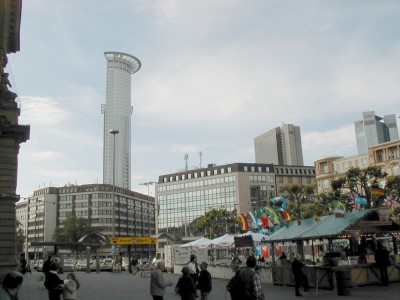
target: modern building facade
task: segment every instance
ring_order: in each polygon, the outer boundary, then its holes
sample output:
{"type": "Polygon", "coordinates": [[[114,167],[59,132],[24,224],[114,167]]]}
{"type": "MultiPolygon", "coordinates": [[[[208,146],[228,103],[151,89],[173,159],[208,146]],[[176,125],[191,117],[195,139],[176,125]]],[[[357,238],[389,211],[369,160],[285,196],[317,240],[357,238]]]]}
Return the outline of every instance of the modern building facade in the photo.
{"type": "Polygon", "coordinates": [[[383,118],[375,115],[374,111],[369,111],[367,112],[363,112],[363,120],[357,121],[355,123],[355,130],[357,142],[358,154],[363,154],[368,153],[368,148],[376,145],[391,141],[397,140],[399,139],[399,135],[396,118],[396,114],[388,115],[384,116],[383,118]]]}
{"type": "Polygon", "coordinates": [[[281,126],[270,130],[262,134],[254,139],[255,155],[255,159],[256,163],[272,164],[277,165],[284,165],[303,166],[303,158],[301,140],[300,127],[289,124],[282,124],[281,126]]]}
{"type": "Polygon", "coordinates": [[[275,166],[271,164],[243,163],[236,163],[225,165],[219,165],[211,164],[207,167],[159,176],[159,180],[156,186],[156,205],[158,209],[156,223],[157,233],[167,232],[184,239],[190,236],[198,236],[203,234],[195,230],[193,222],[196,218],[202,216],[208,211],[214,209],[224,209],[235,214],[245,213],[252,209],[263,207],[267,204],[267,200],[279,196],[282,185],[291,182],[295,183],[312,184],[315,176],[314,167],[307,167],[275,166]]]}
{"type": "Polygon", "coordinates": [[[102,105],[102,112],[104,116],[103,175],[103,183],[108,184],[114,184],[120,188],[130,189],[131,185],[130,179],[131,177],[131,116],[133,107],[131,105],[131,75],[137,72],[141,66],[140,60],[131,55],[119,52],[105,52],[107,63],[106,105],[102,105]],[[114,134],[110,133],[110,129],[114,131],[114,134]],[[115,178],[113,178],[115,169],[115,178]]]}
{"type": "MultiPolygon", "coordinates": [[[[89,184],[87,185],[70,185],[62,187],[50,187],[34,191],[33,196],[16,203],[17,217],[23,226],[24,233],[28,227],[27,252],[31,258],[45,256],[49,251],[53,251],[53,247],[32,247],[30,242],[50,242],[55,228],[62,227],[66,218],[70,216],[81,217],[88,220],[90,225],[99,233],[107,237],[112,237],[113,219],[113,189],[111,184],[89,184]]],[[[149,236],[155,234],[155,206],[154,197],[117,187],[115,191],[115,216],[114,220],[115,236],[130,237],[149,236]]],[[[154,246],[149,247],[148,245],[139,246],[135,245],[132,251],[143,257],[149,256],[149,252],[154,253],[154,246]]]]}
{"type": "Polygon", "coordinates": [[[18,156],[21,142],[22,143],[29,139],[30,127],[18,124],[20,109],[16,101],[17,95],[9,89],[11,86],[6,69],[8,61],[8,54],[20,51],[20,28],[21,20],[22,0],[4,0],[0,2],[0,97],[0,283],[8,272],[16,269],[16,258],[19,254],[16,251],[15,243],[16,239],[15,204],[19,197],[16,193],[18,166],[18,156]]]}

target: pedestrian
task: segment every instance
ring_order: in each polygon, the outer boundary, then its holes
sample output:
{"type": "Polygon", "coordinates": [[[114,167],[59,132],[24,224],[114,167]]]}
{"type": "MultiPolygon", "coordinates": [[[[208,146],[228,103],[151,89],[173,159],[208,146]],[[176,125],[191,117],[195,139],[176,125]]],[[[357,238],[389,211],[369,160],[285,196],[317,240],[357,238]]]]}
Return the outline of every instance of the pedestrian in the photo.
{"type": "Polygon", "coordinates": [[[198,280],[198,276],[200,272],[197,262],[197,258],[195,254],[194,256],[193,253],[190,257],[190,262],[186,265],[189,267],[190,273],[189,275],[193,280],[196,286],[198,280]]]}
{"type": "Polygon", "coordinates": [[[261,283],[259,275],[255,270],[257,264],[257,260],[255,256],[249,256],[246,261],[246,267],[238,271],[238,276],[243,286],[242,293],[240,297],[241,300],[259,300],[264,299],[264,294],[263,296],[262,290],[261,283]]]}
{"type": "Polygon", "coordinates": [[[375,261],[377,266],[379,267],[381,279],[381,285],[386,286],[388,286],[389,281],[388,278],[388,274],[387,267],[391,265],[388,251],[385,248],[379,240],[377,243],[377,248],[375,254],[375,261]]]}
{"type": "Polygon", "coordinates": [[[74,272],[72,272],[67,275],[68,283],[65,285],[63,295],[63,300],[75,300],[77,297],[77,291],[80,287],[80,284],[76,277],[76,276],[74,272]]]}
{"type": "Polygon", "coordinates": [[[303,288],[305,292],[309,291],[309,287],[308,280],[307,276],[304,274],[302,269],[304,265],[305,264],[301,261],[302,257],[300,254],[296,254],[296,255],[292,262],[292,272],[294,277],[295,283],[295,296],[303,296],[300,292],[299,290],[301,285],[303,285],[303,288]]]}
{"type": "Polygon", "coordinates": [[[49,270],[50,268],[50,264],[51,266],[53,259],[52,261],[52,257],[50,254],[47,259],[44,262],[42,267],[42,271],[45,275],[49,270]]]}
{"type": "Polygon", "coordinates": [[[49,300],[60,300],[60,298],[64,291],[64,284],[68,284],[68,280],[61,280],[57,274],[57,270],[59,270],[59,264],[56,262],[52,262],[49,267],[49,271],[45,274],[45,278],[44,285],[48,291],[49,300]]]}
{"type": "Polygon", "coordinates": [[[156,268],[152,271],[151,275],[150,286],[150,294],[152,295],[153,299],[154,300],[163,300],[163,296],[165,295],[165,289],[167,286],[171,286],[174,284],[170,281],[165,281],[163,277],[163,273],[165,269],[165,262],[163,261],[159,261],[156,268]]]}
{"type": "Polygon", "coordinates": [[[208,265],[205,261],[200,264],[200,271],[198,279],[197,288],[200,292],[200,296],[201,296],[200,300],[208,300],[208,296],[210,293],[212,289],[212,280],[211,275],[207,269],[208,265]]]}
{"type": "Polygon", "coordinates": [[[139,262],[137,257],[135,256],[132,260],[131,265],[132,263],[131,269],[132,267],[132,274],[135,275],[138,271],[138,264],[139,262]]]}
{"type": "Polygon", "coordinates": [[[182,268],[182,275],[179,279],[177,286],[179,293],[181,297],[181,300],[195,300],[197,291],[196,286],[194,282],[192,277],[190,275],[190,269],[187,265],[182,268]]]}
{"type": "Polygon", "coordinates": [[[243,262],[236,256],[234,256],[231,262],[231,268],[233,272],[235,272],[240,268],[240,264],[243,262]]]}
{"type": "Polygon", "coordinates": [[[6,275],[2,283],[2,288],[0,288],[0,300],[18,300],[18,292],[22,284],[23,280],[23,275],[20,273],[16,271],[12,271],[7,274],[6,275]]]}

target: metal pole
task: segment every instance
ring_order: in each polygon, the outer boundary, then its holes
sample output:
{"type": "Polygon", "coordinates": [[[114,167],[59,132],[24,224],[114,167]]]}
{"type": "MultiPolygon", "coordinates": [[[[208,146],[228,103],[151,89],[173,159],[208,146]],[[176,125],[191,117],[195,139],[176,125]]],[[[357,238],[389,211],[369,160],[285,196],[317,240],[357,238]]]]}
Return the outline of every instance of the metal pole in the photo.
{"type": "Polygon", "coordinates": [[[115,143],[116,139],[115,135],[119,133],[119,130],[118,130],[113,129],[109,130],[109,133],[113,135],[113,171],[112,190],[112,236],[114,239],[115,235],[115,143]]]}

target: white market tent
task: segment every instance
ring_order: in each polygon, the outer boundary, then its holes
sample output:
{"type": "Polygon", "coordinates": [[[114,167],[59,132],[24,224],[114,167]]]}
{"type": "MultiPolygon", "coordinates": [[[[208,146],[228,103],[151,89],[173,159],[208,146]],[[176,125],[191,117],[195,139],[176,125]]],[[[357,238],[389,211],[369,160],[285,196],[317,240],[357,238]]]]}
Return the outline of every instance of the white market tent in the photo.
{"type": "Polygon", "coordinates": [[[233,245],[234,243],[234,236],[226,233],[226,234],[220,237],[216,238],[212,240],[211,240],[209,244],[218,247],[228,247],[233,245]]]}
{"type": "Polygon", "coordinates": [[[203,237],[199,239],[185,244],[179,246],[179,247],[184,248],[190,247],[194,247],[198,246],[199,247],[203,245],[208,245],[210,241],[210,239],[203,237]]]}

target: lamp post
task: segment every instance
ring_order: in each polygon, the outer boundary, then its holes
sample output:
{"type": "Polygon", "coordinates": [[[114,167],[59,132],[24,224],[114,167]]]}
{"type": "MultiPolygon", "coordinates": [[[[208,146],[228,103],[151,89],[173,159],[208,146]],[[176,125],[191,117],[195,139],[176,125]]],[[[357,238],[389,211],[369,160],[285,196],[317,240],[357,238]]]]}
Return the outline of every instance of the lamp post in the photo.
{"type": "MultiPolygon", "coordinates": [[[[156,183],[157,182],[153,182],[151,181],[149,182],[139,183],[139,185],[143,185],[147,186],[147,195],[149,199],[149,193],[150,195],[149,189],[151,184],[152,185],[156,183]]],[[[150,235],[150,213],[149,202],[148,204],[148,227],[149,237],[150,235]]],[[[148,246],[148,257],[150,261],[150,243],[148,246]]]]}
{"type": "Polygon", "coordinates": [[[114,129],[110,129],[112,130],[109,130],[109,133],[113,135],[113,171],[112,190],[112,236],[114,239],[115,235],[115,148],[116,134],[119,134],[119,130],[114,129]]]}

